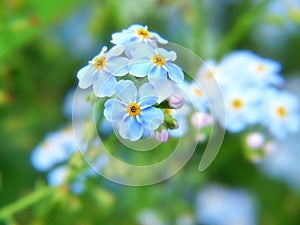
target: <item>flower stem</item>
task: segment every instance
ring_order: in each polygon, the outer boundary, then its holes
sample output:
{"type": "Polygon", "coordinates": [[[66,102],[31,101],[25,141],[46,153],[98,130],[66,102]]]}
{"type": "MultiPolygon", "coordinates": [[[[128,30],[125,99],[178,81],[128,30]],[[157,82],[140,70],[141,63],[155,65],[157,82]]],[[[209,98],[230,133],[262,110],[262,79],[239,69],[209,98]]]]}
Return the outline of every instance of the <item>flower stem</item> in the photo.
{"type": "Polygon", "coordinates": [[[0,221],[4,219],[8,219],[16,213],[38,202],[42,199],[48,196],[53,193],[56,188],[47,186],[44,187],[30,194],[11,204],[0,209],[0,221]]]}

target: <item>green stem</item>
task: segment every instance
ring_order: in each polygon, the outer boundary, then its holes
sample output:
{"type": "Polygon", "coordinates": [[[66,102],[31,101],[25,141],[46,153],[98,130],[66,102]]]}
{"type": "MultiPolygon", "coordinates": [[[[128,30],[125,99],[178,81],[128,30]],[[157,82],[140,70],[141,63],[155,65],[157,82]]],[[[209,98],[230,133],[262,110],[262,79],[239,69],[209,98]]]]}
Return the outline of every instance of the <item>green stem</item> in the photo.
{"type": "Polygon", "coordinates": [[[236,44],[245,36],[247,32],[250,28],[260,16],[264,13],[265,9],[265,8],[270,1],[271,0],[264,0],[251,10],[246,13],[241,17],[239,19],[225,38],[221,42],[216,52],[216,57],[219,58],[223,56],[226,53],[233,49],[236,44]]]}
{"type": "Polygon", "coordinates": [[[19,200],[7,206],[0,209],[0,221],[4,219],[8,219],[13,215],[18,212],[38,202],[44,198],[48,196],[53,193],[55,189],[57,188],[45,186],[47,187],[42,188],[19,200]]]}

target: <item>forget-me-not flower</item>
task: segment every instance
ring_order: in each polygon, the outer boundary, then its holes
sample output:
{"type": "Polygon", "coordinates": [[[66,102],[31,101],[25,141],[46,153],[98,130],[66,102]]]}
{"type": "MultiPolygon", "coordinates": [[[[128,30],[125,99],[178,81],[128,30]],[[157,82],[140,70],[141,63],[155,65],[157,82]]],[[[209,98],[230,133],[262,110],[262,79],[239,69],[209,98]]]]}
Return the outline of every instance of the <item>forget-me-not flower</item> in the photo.
{"type": "Polygon", "coordinates": [[[112,96],[115,92],[115,86],[117,82],[115,76],[125,76],[128,72],[128,58],[118,56],[121,55],[123,50],[122,48],[115,47],[108,51],[106,46],[104,46],[99,54],[92,59],[89,64],[84,67],[78,71],[77,76],[79,80],[79,87],[84,89],[89,87],[89,86],[93,85],[93,91],[96,96],[101,97],[112,96]]]}
{"type": "Polygon", "coordinates": [[[111,42],[116,45],[125,46],[131,43],[141,42],[146,43],[153,47],[157,47],[157,42],[162,44],[166,44],[169,42],[168,41],[164,39],[158,34],[154,32],[150,31],[148,31],[148,27],[136,24],[133,25],[132,25],[127,29],[125,29],[121,32],[119,32],[112,34],[112,38],[111,42]]]}
{"type": "Polygon", "coordinates": [[[134,76],[139,77],[143,77],[148,76],[149,81],[154,84],[158,84],[159,81],[161,86],[168,77],[172,80],[176,82],[183,82],[184,76],[182,69],[180,67],[173,63],[177,57],[176,53],[173,51],[168,51],[162,48],[158,48],[154,49],[147,45],[143,44],[136,44],[130,46],[130,54],[132,58],[129,63],[129,73],[134,76]]]}
{"type": "Polygon", "coordinates": [[[159,126],[164,120],[164,116],[161,110],[153,106],[153,105],[157,103],[158,99],[153,85],[149,83],[144,83],[138,90],[133,82],[128,80],[120,80],[116,86],[116,94],[118,98],[109,99],[105,103],[104,115],[107,120],[113,122],[118,126],[120,135],[124,138],[132,141],[136,141],[142,137],[143,133],[156,130],[159,126]]]}
{"type": "Polygon", "coordinates": [[[262,113],[261,123],[267,127],[272,135],[276,138],[282,139],[286,137],[290,132],[292,133],[296,132],[300,130],[300,126],[299,99],[290,93],[285,91],[281,91],[273,89],[270,89],[265,92],[262,105],[262,109],[263,115],[262,113]]]}

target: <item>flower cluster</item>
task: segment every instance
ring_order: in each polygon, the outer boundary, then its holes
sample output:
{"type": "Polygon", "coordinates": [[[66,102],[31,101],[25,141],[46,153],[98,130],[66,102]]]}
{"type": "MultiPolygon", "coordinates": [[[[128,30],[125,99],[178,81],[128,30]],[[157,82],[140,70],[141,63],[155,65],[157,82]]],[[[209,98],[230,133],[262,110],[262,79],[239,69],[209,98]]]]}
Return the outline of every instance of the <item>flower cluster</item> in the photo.
{"type": "MultiPolygon", "coordinates": [[[[78,86],[83,89],[93,86],[93,94],[100,98],[106,98],[104,113],[105,119],[111,122],[119,131],[122,138],[135,141],[143,137],[154,136],[155,132],[162,132],[164,128],[169,129],[175,129],[176,119],[172,117],[170,119],[163,108],[172,109],[177,109],[182,106],[183,98],[177,94],[173,96],[169,105],[167,99],[162,99],[157,92],[157,89],[164,86],[169,81],[179,83],[184,80],[184,74],[181,68],[174,63],[177,56],[174,51],[168,51],[157,44],[166,44],[167,40],[163,39],[159,34],[149,31],[147,26],[133,25],[121,32],[112,34],[111,43],[115,44],[109,51],[105,45],[98,55],[97,55],[84,67],[78,71],[77,76],[79,80],[78,86]],[[143,84],[139,88],[135,84],[139,82],[143,84]]],[[[162,141],[167,139],[166,136],[156,135],[162,141]]]]}
{"type": "Polygon", "coordinates": [[[300,129],[299,100],[292,94],[282,89],[284,80],[280,73],[281,66],[278,62],[258,56],[249,51],[237,51],[226,55],[218,64],[212,60],[207,62],[207,66],[211,69],[200,68],[198,76],[199,82],[206,82],[210,79],[214,78],[222,90],[224,101],[226,116],[226,121],[219,119],[220,123],[229,131],[235,133],[243,131],[250,128],[259,127],[260,130],[267,130],[271,137],[277,139],[283,139],[290,133],[295,133],[300,129]]]}

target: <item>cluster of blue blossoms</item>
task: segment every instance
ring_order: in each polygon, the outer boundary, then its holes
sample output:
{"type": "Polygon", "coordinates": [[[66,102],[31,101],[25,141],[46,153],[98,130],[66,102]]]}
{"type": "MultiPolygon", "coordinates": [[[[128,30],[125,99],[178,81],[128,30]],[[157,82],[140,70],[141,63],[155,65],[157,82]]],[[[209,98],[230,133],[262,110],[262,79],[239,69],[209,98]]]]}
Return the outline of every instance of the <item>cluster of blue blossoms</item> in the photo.
{"type": "Polygon", "coordinates": [[[113,34],[111,42],[115,44],[109,51],[105,45],[98,55],[93,58],[89,63],[78,72],[77,76],[79,80],[79,87],[84,89],[93,86],[93,93],[100,98],[109,98],[104,105],[104,113],[105,119],[113,123],[118,129],[120,134],[123,138],[135,141],[143,137],[153,136],[156,130],[161,140],[168,139],[160,135],[163,128],[175,128],[176,119],[167,122],[161,104],[170,109],[182,106],[177,102],[183,102],[183,98],[176,98],[172,97],[162,102],[157,91],[157,86],[162,86],[167,80],[171,80],[177,83],[184,81],[184,74],[181,68],[174,63],[177,57],[175,51],[168,51],[163,48],[158,47],[158,44],[166,44],[167,41],[154,32],[148,31],[147,26],[133,25],[121,32],[113,34]],[[136,86],[137,81],[142,81],[142,85],[136,86]]]}

